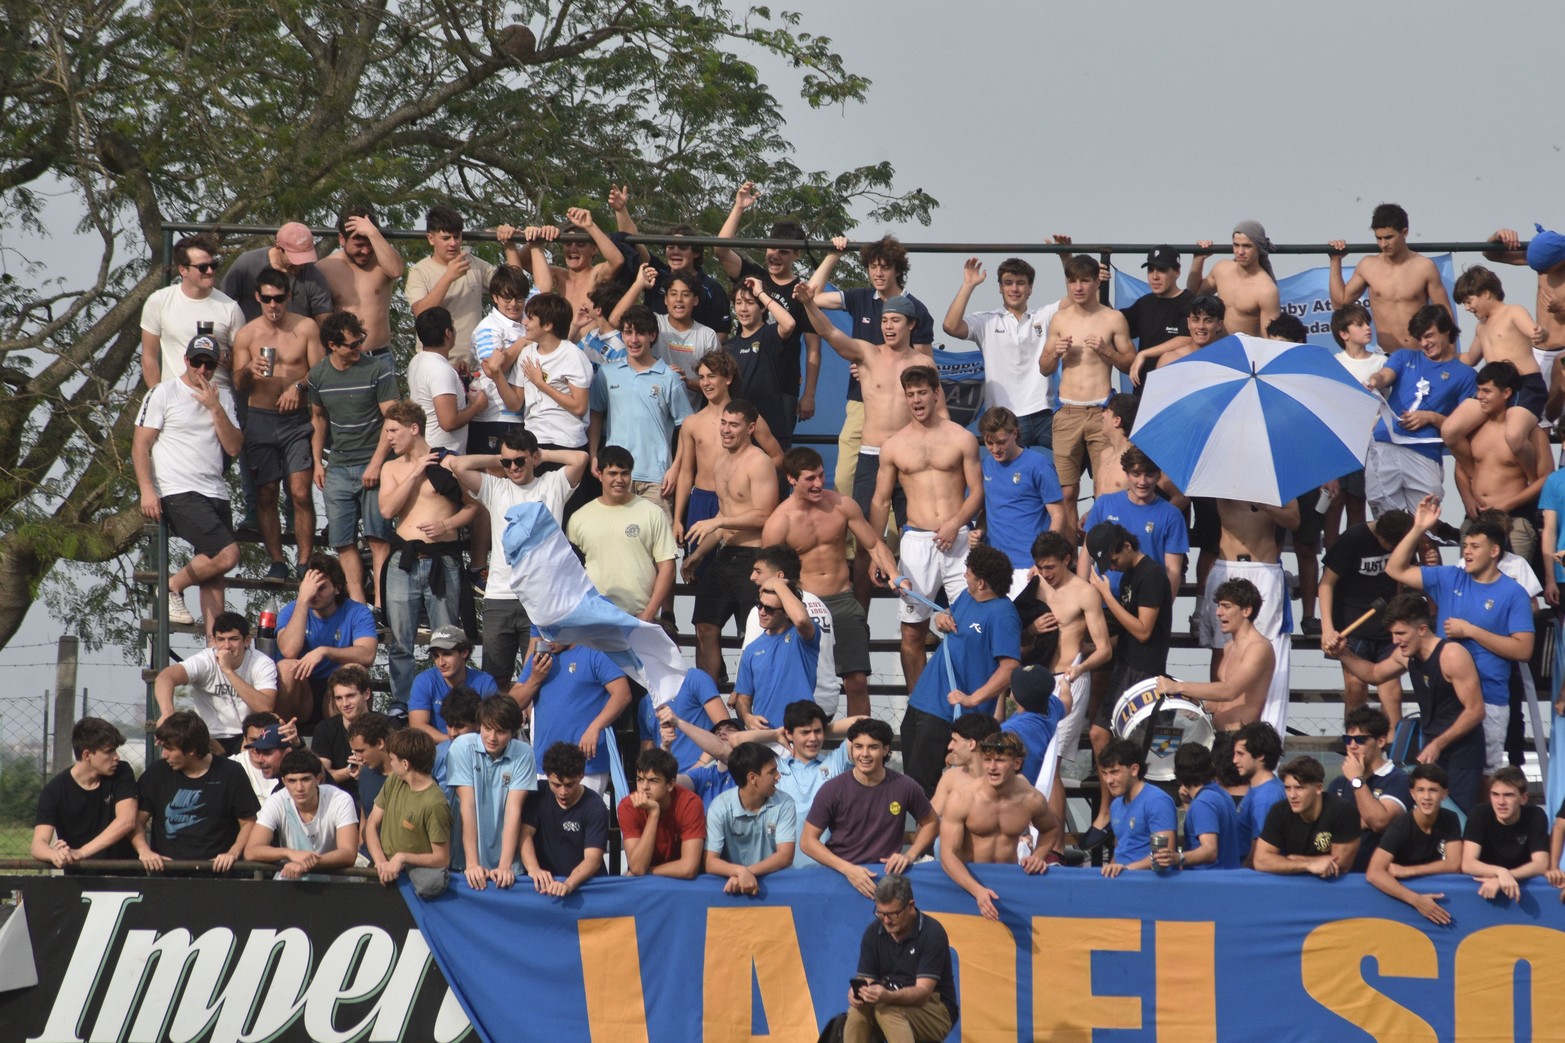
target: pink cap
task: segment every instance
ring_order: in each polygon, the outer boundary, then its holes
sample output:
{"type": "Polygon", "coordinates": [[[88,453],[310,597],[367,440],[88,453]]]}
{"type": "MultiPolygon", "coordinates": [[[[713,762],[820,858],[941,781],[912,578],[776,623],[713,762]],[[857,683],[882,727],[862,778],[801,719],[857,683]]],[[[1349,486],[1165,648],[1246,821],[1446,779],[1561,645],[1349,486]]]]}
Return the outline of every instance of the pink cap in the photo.
{"type": "Polygon", "coordinates": [[[314,236],[308,226],[299,222],[288,222],[277,231],[276,244],[284,253],[288,261],[293,264],[305,264],[317,262],[318,256],[314,236]]]}

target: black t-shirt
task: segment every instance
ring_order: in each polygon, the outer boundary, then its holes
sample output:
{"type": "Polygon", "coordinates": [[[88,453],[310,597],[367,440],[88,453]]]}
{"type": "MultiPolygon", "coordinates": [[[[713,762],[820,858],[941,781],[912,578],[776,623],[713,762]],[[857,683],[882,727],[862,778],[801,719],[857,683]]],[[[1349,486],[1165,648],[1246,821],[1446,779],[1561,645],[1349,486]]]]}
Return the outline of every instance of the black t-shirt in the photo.
{"type": "Polygon", "coordinates": [[[915,986],[919,977],[937,978],[936,993],[950,1012],[953,1021],[958,1017],[958,1010],[948,937],[942,925],[931,916],[918,911],[916,926],[904,940],[898,943],[878,920],[867,928],[862,939],[857,974],[898,989],[915,986]]]}
{"type": "MultiPolygon", "coordinates": [[[[40,791],[34,824],[52,826],[58,837],[75,850],[83,847],[113,823],[118,803],[126,799],[135,800],[137,796],[136,784],[132,768],[122,760],[117,766],[114,774],[91,790],[83,789],[67,769],[54,777],[40,791]]],[[[128,836],[91,857],[101,859],[132,859],[136,857],[128,836]]]]}
{"type": "MultiPolygon", "coordinates": [[[[1393,822],[1407,817],[1407,812],[1411,807],[1410,780],[1406,772],[1392,763],[1390,769],[1383,774],[1376,774],[1366,781],[1366,785],[1377,800],[1389,797],[1400,804],[1402,811],[1393,822]]],[[[1361,872],[1367,870],[1369,862],[1378,844],[1380,835],[1366,829],[1361,832],[1360,845],[1352,871],[1361,872]]],[[[1326,792],[1357,808],[1354,792],[1347,776],[1340,776],[1327,787],[1326,792]]]]}
{"type": "Polygon", "coordinates": [[[739,375],[730,390],[731,398],[747,400],[755,406],[776,437],[792,430],[793,424],[785,424],[787,413],[783,395],[796,393],[784,369],[790,349],[778,334],[776,324],[766,323],[750,336],[740,334],[726,341],[722,347],[738,362],[739,375]]]}
{"type": "Polygon", "coordinates": [[[242,767],[227,758],[214,757],[206,773],[193,779],[160,761],[147,768],[139,781],[138,789],[141,808],[151,814],[151,849],[170,859],[208,860],[228,850],[237,839],[240,818],[256,818],[260,805],[242,767]]]}
{"type": "Polygon", "coordinates": [[[1330,854],[1332,845],[1356,840],[1360,833],[1360,819],[1354,806],[1323,792],[1319,817],[1309,823],[1293,811],[1285,799],[1275,803],[1269,811],[1260,838],[1275,846],[1282,855],[1312,856],[1330,854]]]}
{"type": "Polygon", "coordinates": [[[1052,630],[1042,634],[1033,634],[1030,629],[1037,619],[1050,611],[1049,607],[1039,596],[1042,586],[1038,577],[1032,577],[1028,582],[1022,593],[1015,598],[1014,604],[1021,619],[1023,636],[1031,636],[1031,644],[1024,643],[1024,650],[1021,662],[1023,666],[1034,665],[1053,666],[1058,648],[1059,636],[1058,630],[1052,630]]]}
{"type": "MultiPolygon", "coordinates": [[[[311,751],[318,756],[329,760],[332,769],[337,770],[347,767],[352,751],[347,734],[347,727],[340,715],[333,715],[316,725],[311,741],[311,751]]],[[[350,776],[339,781],[332,779],[326,780],[356,798],[358,781],[350,776]]]]}
{"type": "MultiPolygon", "coordinates": [[[[791,337],[781,339],[788,350],[783,353],[784,394],[797,395],[801,393],[801,359],[802,337],[805,332],[814,332],[803,304],[793,298],[793,290],[801,280],[796,276],[782,284],[774,283],[766,268],[747,257],[742,257],[739,281],[752,277],[759,280],[764,290],[790,312],[795,321],[795,330],[791,337]]],[[[767,322],[773,325],[773,321],[768,313],[767,322]]]]}
{"type": "Polygon", "coordinates": [[[609,821],[607,807],[599,794],[587,789],[572,807],[563,809],[550,791],[524,803],[522,822],[536,831],[532,839],[540,866],[556,876],[568,876],[582,861],[588,847],[606,851],[608,844],[609,821]]]}
{"type": "MultiPolygon", "coordinates": [[[[1322,563],[1339,577],[1335,585],[1332,624],[1338,631],[1366,612],[1377,598],[1389,601],[1397,593],[1397,585],[1384,571],[1389,554],[1367,524],[1358,524],[1348,528],[1326,553],[1322,563]]],[[[1356,638],[1379,641],[1387,640],[1389,635],[1378,615],[1364,624],[1351,635],[1356,638]]]]}
{"type": "Polygon", "coordinates": [[[1189,307],[1194,295],[1187,290],[1181,290],[1175,297],[1162,297],[1149,293],[1139,298],[1128,307],[1120,310],[1130,327],[1131,336],[1137,341],[1137,351],[1146,351],[1176,337],[1188,336],[1187,318],[1189,307]]]}
{"type": "Polygon", "coordinates": [[[1413,812],[1395,817],[1380,836],[1378,848],[1389,852],[1395,864],[1406,866],[1422,865],[1445,859],[1447,845],[1461,839],[1461,826],[1457,813],[1447,808],[1440,808],[1431,831],[1427,834],[1416,825],[1413,812]]]}
{"type": "Polygon", "coordinates": [[[1121,577],[1119,604],[1134,617],[1142,607],[1157,607],[1159,611],[1151,637],[1146,643],[1138,642],[1128,634],[1120,633],[1115,652],[1117,659],[1145,676],[1162,675],[1166,670],[1172,623],[1170,584],[1166,570],[1161,563],[1154,563],[1149,556],[1144,556],[1121,577]]]}
{"type": "Polygon", "coordinates": [[[1550,844],[1549,827],[1546,814],[1541,807],[1523,804],[1518,822],[1510,825],[1498,823],[1491,805],[1486,803],[1474,807],[1467,820],[1463,840],[1479,845],[1478,860],[1487,864],[1512,869],[1527,865],[1533,852],[1548,852],[1550,844]]]}

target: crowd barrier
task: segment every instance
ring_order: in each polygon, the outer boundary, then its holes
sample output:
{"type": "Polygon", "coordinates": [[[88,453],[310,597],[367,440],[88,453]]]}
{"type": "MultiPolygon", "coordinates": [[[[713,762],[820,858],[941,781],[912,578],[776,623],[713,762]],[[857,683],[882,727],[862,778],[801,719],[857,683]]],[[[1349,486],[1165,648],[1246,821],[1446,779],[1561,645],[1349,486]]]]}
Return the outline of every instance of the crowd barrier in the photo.
{"type": "MultiPolygon", "coordinates": [[[[301,883],[70,877],[8,877],[0,888],[21,893],[40,983],[0,993],[3,1038],[38,1043],[94,1041],[455,1041],[476,1035],[491,1042],[589,1040],[601,1043],[729,1043],[756,1040],[813,1043],[823,1022],[843,1008],[872,905],[832,872],[814,869],[766,878],[759,898],[725,897],[718,880],[599,879],[564,900],[536,895],[524,878],[514,890],[473,892],[459,880],[441,897],[423,903],[367,883],[301,883]]],[[[928,863],[911,871],[918,905],[945,925],[954,950],[962,1016],[953,1040],[989,1043],[1022,1039],[1204,1041],[1498,1040],[1560,1038],[1560,1017],[1551,1007],[1565,991],[1565,912],[1553,887],[1528,881],[1518,902],[1481,900],[1465,875],[1414,880],[1417,890],[1443,893],[1454,924],[1439,929],[1355,876],[1331,881],[1234,872],[1131,873],[1109,881],[1090,870],[1057,868],[1033,878],[1010,866],[976,867],[977,876],[999,893],[1000,923],[981,919],[971,898],[928,863]]],[[[14,967],[15,947],[0,946],[0,972],[14,967]]]]}

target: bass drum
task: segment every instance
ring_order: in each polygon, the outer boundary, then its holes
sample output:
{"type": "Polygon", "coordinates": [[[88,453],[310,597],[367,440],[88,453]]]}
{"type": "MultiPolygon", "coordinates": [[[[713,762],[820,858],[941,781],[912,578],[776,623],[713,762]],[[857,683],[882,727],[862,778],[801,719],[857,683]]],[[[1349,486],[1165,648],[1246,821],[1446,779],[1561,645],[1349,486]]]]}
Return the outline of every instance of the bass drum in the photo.
{"type": "Polygon", "coordinates": [[[1165,696],[1153,720],[1153,711],[1158,702],[1155,677],[1128,688],[1117,700],[1111,721],[1115,737],[1147,745],[1147,729],[1151,728],[1151,739],[1142,775],[1147,781],[1170,782],[1174,780],[1174,759],[1179,747],[1186,743],[1197,743],[1211,749],[1215,739],[1215,730],[1209,715],[1199,704],[1178,696],[1165,696]]]}

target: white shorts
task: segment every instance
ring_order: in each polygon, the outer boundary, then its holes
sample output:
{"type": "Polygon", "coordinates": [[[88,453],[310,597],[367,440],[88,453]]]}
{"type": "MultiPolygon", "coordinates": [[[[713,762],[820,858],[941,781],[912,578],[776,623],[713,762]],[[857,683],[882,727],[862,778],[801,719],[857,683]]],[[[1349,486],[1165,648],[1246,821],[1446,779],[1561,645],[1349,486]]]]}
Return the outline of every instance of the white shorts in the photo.
{"type": "Polygon", "coordinates": [[[1375,515],[1394,509],[1416,512],[1418,504],[1426,495],[1441,495],[1444,486],[1443,465],[1440,460],[1432,460],[1409,447],[1386,442],[1375,441],[1370,444],[1365,466],[1365,497],[1375,515]]]}
{"type": "MultiPolygon", "coordinates": [[[[1038,778],[1034,780],[1035,787],[1047,797],[1051,795],[1061,761],[1075,756],[1091,693],[1091,673],[1079,675],[1071,685],[1072,707],[1061,722],[1042,759],[1038,778]]],[[[1075,662],[1080,663],[1084,656],[1078,655],[1075,662]]],[[[1057,676],[1056,685],[1063,678],[1062,674],[1057,676]]]]}
{"type": "Polygon", "coordinates": [[[1509,704],[1501,705],[1485,703],[1483,728],[1485,743],[1485,774],[1491,775],[1507,763],[1504,746],[1509,725],[1510,709],[1509,704]]]}
{"type": "MultiPolygon", "coordinates": [[[[935,547],[933,531],[918,529],[905,529],[902,534],[899,565],[902,575],[911,581],[912,590],[928,598],[934,598],[937,591],[943,588],[951,604],[966,588],[965,578],[969,528],[965,525],[957,533],[950,550],[942,552],[935,547]]],[[[899,620],[903,623],[918,623],[927,621],[933,612],[928,606],[908,598],[902,598],[899,603],[899,620]]]]}
{"type": "Polygon", "coordinates": [[[1220,585],[1230,579],[1245,579],[1254,584],[1263,599],[1260,611],[1252,621],[1257,630],[1270,641],[1282,634],[1284,608],[1289,596],[1285,572],[1281,564],[1219,560],[1213,564],[1198,606],[1197,634],[1200,647],[1215,649],[1224,648],[1230,641],[1229,635],[1222,633],[1216,614],[1214,593],[1220,585]]]}

